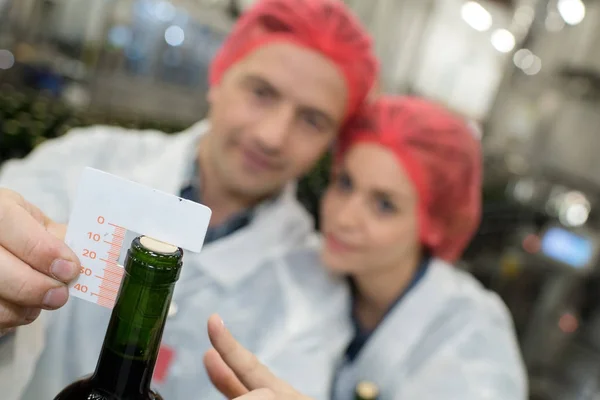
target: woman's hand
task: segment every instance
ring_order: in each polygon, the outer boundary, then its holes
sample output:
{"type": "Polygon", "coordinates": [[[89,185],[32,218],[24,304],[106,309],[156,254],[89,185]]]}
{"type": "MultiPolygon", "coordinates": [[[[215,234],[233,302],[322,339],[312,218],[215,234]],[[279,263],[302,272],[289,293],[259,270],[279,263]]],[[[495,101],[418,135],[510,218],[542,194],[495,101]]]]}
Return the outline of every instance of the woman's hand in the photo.
{"type": "Polygon", "coordinates": [[[208,325],[208,332],[213,348],[205,354],[204,363],[211,381],[220,392],[229,399],[248,400],[311,400],[301,394],[288,384],[278,378],[269,371],[267,367],[260,363],[256,356],[239,344],[225,327],[219,316],[214,315],[209,318],[208,325]]]}

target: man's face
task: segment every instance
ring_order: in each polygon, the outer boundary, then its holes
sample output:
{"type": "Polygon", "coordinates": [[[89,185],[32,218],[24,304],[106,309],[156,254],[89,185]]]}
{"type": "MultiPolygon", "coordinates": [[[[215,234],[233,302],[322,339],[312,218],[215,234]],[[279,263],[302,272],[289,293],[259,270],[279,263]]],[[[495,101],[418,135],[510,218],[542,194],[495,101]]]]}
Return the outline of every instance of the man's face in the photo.
{"type": "Polygon", "coordinates": [[[210,151],[206,154],[212,173],[217,174],[221,185],[237,196],[248,198],[268,196],[284,186],[286,182],[305,174],[322,155],[335,137],[344,119],[347,102],[347,89],[343,76],[332,62],[317,52],[288,43],[274,43],[258,49],[230,68],[225,74],[219,84],[210,89],[208,98],[211,105],[209,117],[212,129],[207,142],[210,151]]]}

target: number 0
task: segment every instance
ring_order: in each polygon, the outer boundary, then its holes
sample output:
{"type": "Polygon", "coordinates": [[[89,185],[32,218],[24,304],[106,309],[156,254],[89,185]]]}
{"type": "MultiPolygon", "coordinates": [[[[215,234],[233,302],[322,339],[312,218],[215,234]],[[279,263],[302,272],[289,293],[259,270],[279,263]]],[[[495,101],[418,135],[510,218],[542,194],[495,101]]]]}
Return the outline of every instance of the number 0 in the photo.
{"type": "Polygon", "coordinates": [[[104,217],[100,216],[98,216],[97,221],[100,224],[104,224],[105,220],[104,217]]]}

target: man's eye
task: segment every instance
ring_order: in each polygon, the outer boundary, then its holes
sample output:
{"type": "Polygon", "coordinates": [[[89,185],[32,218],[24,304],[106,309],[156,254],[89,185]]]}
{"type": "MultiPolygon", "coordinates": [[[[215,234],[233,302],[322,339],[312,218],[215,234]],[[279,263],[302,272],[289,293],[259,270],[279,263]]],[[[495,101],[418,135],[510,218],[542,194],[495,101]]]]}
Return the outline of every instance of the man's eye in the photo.
{"type": "Polygon", "coordinates": [[[311,115],[304,115],[302,119],[308,125],[313,129],[320,131],[324,129],[324,127],[319,118],[315,117],[311,115]]]}
{"type": "Polygon", "coordinates": [[[344,192],[349,192],[352,188],[352,183],[350,178],[347,174],[343,173],[340,173],[336,178],[335,182],[338,189],[344,192]]]}

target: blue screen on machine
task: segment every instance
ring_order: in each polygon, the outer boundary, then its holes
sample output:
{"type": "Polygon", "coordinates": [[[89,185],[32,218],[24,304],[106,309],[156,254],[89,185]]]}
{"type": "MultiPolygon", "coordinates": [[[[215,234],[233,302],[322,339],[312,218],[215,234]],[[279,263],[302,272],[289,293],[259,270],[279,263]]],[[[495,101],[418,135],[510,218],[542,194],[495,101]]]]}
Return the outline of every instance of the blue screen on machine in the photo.
{"type": "Polygon", "coordinates": [[[547,230],[542,239],[541,250],[545,256],[575,268],[583,268],[589,264],[594,254],[594,245],[591,239],[581,236],[562,228],[554,227],[547,230]]]}

